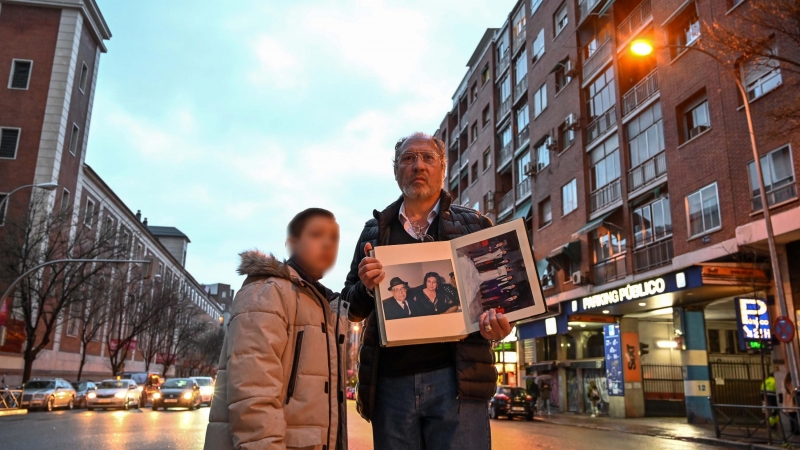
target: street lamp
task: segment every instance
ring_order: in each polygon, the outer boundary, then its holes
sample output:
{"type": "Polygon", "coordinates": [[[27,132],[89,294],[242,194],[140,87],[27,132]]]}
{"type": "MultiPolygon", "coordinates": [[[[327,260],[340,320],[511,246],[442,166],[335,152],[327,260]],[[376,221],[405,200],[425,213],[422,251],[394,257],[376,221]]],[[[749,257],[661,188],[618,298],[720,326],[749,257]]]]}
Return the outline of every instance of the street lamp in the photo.
{"type": "MultiPolygon", "coordinates": [[[[749,132],[751,147],[753,155],[764,217],[773,276],[781,315],[788,316],[788,312],[778,258],[768,201],[765,186],[750,107],[750,103],[744,86],[738,73],[715,55],[696,46],[668,45],[657,45],[647,39],[636,39],[630,45],[631,52],[638,56],[648,56],[658,49],[663,48],[672,48],[696,51],[702,53],[716,61],[733,80],[742,97],[749,132]]],[[[797,365],[797,357],[795,353],[794,341],[787,343],[787,357],[793,386],[800,387],[800,371],[797,365]]]]}
{"type": "Polygon", "coordinates": [[[4,206],[8,201],[11,195],[20,190],[27,188],[38,189],[42,189],[47,191],[51,191],[55,190],[58,186],[58,184],[53,182],[48,182],[44,183],[24,185],[19,187],[6,194],[4,198],[0,202],[0,211],[2,211],[4,206]]]}

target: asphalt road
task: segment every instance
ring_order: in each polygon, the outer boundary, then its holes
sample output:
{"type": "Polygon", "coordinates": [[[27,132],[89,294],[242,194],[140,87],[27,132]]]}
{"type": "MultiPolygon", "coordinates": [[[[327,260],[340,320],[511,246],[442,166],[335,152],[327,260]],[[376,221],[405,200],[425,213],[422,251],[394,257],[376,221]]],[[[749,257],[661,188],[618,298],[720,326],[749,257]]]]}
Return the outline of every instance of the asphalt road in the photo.
{"type": "MultiPolygon", "coordinates": [[[[85,410],[47,412],[32,412],[27,415],[0,417],[0,449],[16,450],[103,449],[113,450],[136,449],[202,449],[209,409],[203,408],[197,411],[175,410],[154,412],[149,409],[126,411],[99,411],[89,412],[85,410]]],[[[660,438],[534,422],[498,420],[492,422],[493,449],[589,449],[612,448],[616,450],[669,449],[690,449],[707,450],[715,447],[660,438]]],[[[350,450],[373,450],[370,425],[357,416],[353,402],[349,401],[349,416],[350,450]]]]}

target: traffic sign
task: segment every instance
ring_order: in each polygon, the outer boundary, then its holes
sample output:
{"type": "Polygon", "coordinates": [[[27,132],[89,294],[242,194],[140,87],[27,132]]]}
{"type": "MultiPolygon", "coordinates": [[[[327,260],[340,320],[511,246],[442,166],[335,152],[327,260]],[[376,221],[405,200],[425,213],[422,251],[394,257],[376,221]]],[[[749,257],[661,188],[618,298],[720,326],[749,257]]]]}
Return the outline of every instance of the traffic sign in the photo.
{"type": "Polygon", "coordinates": [[[795,332],[793,323],[788,317],[784,316],[779,316],[774,323],[774,333],[779,341],[783,343],[787,343],[791,342],[794,337],[795,332]]]}

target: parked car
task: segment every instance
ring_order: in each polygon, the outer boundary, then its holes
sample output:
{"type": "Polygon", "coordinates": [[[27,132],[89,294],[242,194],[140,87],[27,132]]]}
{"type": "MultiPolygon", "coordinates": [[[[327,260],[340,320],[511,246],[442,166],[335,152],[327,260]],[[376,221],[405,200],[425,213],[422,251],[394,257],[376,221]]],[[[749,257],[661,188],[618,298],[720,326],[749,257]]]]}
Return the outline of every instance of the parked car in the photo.
{"type": "Polygon", "coordinates": [[[498,386],[495,394],[490,401],[489,408],[489,414],[492,419],[496,419],[500,416],[503,415],[510,419],[514,416],[522,416],[531,422],[533,419],[534,409],[532,403],[533,399],[531,395],[523,388],[512,386],[498,386]]]}
{"type": "Polygon", "coordinates": [[[70,383],[76,392],[76,398],[75,402],[77,407],[81,408],[87,406],[87,400],[86,396],[88,393],[96,390],[96,386],[93,382],[89,381],[75,381],[70,383]]]}
{"type": "Polygon", "coordinates": [[[76,397],[76,391],[67,381],[60,378],[52,378],[50,379],[34,379],[24,384],[22,398],[21,407],[29,409],[45,409],[52,412],[55,408],[64,407],[73,410],[76,397]]]}
{"type": "Polygon", "coordinates": [[[173,407],[186,407],[190,410],[196,409],[200,404],[202,399],[199,391],[200,387],[194,379],[190,378],[173,378],[166,381],[161,387],[159,392],[153,395],[152,402],[152,410],[156,411],[160,408],[167,409],[173,407]]]}
{"type": "Polygon", "coordinates": [[[135,381],[139,387],[142,394],[142,406],[146,406],[147,403],[151,401],[153,393],[158,392],[160,386],[165,381],[156,372],[124,372],[120,374],[119,379],[129,379],[135,381]]]}
{"type": "Polygon", "coordinates": [[[207,406],[210,406],[213,398],[214,390],[214,380],[210,377],[190,377],[195,380],[199,386],[199,390],[201,397],[201,402],[207,406]]]}
{"type": "Polygon", "coordinates": [[[125,379],[118,380],[114,379],[102,381],[96,385],[96,391],[87,393],[87,410],[92,411],[96,408],[119,408],[127,410],[132,406],[139,409],[142,406],[141,401],[142,395],[137,384],[133,380],[125,379]]]}

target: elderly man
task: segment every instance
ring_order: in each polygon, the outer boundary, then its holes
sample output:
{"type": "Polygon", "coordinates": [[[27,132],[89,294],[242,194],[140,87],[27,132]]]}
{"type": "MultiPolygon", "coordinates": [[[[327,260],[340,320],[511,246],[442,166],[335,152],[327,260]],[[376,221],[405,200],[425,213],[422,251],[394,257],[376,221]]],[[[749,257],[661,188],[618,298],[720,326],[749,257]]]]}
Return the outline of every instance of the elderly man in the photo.
{"type": "Polygon", "coordinates": [[[394,277],[390,282],[389,290],[392,295],[382,301],[383,305],[384,315],[386,320],[391,320],[411,317],[413,313],[410,304],[407,299],[408,287],[407,283],[398,277],[394,277]]]}
{"type": "Polygon", "coordinates": [[[491,447],[487,403],[494,393],[497,379],[490,341],[502,339],[510,333],[511,327],[507,318],[491,309],[480,316],[480,331],[457,343],[441,343],[380,348],[372,291],[386,277],[381,262],[367,255],[374,246],[450,240],[492,226],[491,221],[477,211],[451,204],[451,197],[443,190],[446,168],[445,146],[442,141],[422,133],[416,133],[399,140],[395,147],[394,174],[403,196],[367,221],[361,235],[342,294],[343,298],[351,303],[350,316],[353,321],[367,319],[360,351],[358,373],[358,410],[365,419],[372,422],[374,446],[383,450],[408,449],[468,449],[483,450],[491,447]]]}

